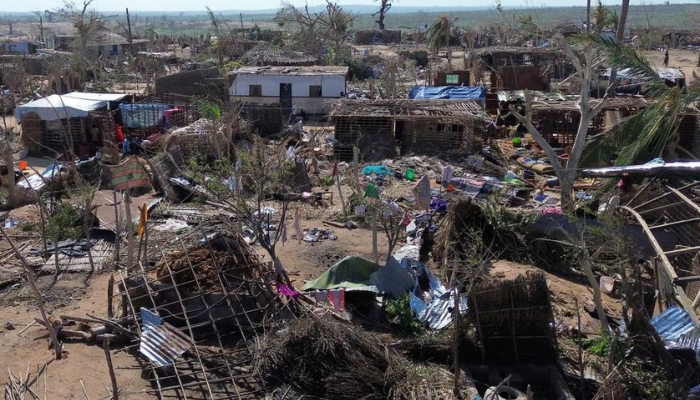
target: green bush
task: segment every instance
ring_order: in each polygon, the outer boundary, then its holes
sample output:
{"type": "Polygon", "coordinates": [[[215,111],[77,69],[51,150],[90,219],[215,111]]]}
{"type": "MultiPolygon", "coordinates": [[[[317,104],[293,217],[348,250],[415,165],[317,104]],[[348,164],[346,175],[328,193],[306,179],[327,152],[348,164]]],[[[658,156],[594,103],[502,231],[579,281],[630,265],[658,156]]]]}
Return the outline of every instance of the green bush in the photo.
{"type": "Polygon", "coordinates": [[[84,237],[81,214],[80,210],[72,205],[67,203],[62,203],[58,205],[55,213],[51,216],[49,225],[46,229],[50,239],[56,238],[58,241],[69,239],[75,239],[84,237]]]}
{"type": "Polygon", "coordinates": [[[408,295],[405,295],[398,299],[390,299],[385,302],[385,310],[387,318],[393,323],[395,323],[401,327],[401,329],[411,334],[416,334],[422,330],[422,325],[419,321],[415,319],[414,315],[410,307],[410,300],[408,295]]]}

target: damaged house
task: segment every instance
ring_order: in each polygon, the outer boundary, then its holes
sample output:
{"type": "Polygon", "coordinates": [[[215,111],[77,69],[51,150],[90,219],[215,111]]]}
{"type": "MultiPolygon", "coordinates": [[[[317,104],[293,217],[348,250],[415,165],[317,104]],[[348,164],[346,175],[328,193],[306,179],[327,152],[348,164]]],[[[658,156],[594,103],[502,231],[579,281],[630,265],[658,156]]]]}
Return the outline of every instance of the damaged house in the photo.
{"type": "Polygon", "coordinates": [[[482,76],[481,72],[487,72],[490,76],[491,87],[503,90],[536,90],[547,91],[552,80],[562,80],[573,74],[575,69],[562,50],[550,48],[504,47],[490,47],[477,50],[473,53],[477,59],[475,76],[482,76]]]}
{"type": "Polygon", "coordinates": [[[458,149],[472,149],[476,132],[481,130],[490,119],[477,102],[458,100],[380,100],[374,101],[344,100],[334,104],[331,116],[335,128],[335,139],[338,143],[334,146],[334,158],[341,160],[350,160],[353,156],[353,147],[357,145],[364,160],[368,161],[394,157],[398,151],[401,155],[438,153],[458,149]]]}
{"type": "Polygon", "coordinates": [[[92,155],[96,150],[110,143],[115,143],[114,130],[114,120],[109,110],[117,109],[118,105],[127,95],[121,94],[74,92],[62,95],[53,95],[21,105],[15,111],[15,118],[22,126],[22,141],[25,148],[32,154],[68,155],[75,154],[81,157],[92,155]]]}
{"type": "Polygon", "coordinates": [[[245,67],[231,72],[229,76],[231,84],[229,92],[232,101],[240,102],[248,106],[267,106],[272,105],[282,110],[282,114],[289,114],[294,106],[309,114],[325,114],[330,108],[330,101],[341,97],[347,92],[346,83],[349,67],[327,66],[289,67],[267,67],[245,67]]]}

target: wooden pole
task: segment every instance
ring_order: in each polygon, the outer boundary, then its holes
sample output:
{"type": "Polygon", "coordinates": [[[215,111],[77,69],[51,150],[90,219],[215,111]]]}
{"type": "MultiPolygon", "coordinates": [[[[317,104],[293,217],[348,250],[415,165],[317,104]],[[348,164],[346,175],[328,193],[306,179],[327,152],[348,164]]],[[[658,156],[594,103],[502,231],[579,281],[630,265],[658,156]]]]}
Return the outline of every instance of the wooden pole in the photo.
{"type": "Polygon", "coordinates": [[[583,358],[583,352],[581,338],[581,314],[577,299],[574,298],[577,312],[578,326],[577,338],[578,340],[578,360],[580,371],[580,387],[581,399],[585,398],[585,376],[583,358]]]}
{"type": "Polygon", "coordinates": [[[110,351],[110,340],[115,337],[114,335],[106,334],[104,336],[103,347],[106,359],[112,386],[112,400],[118,400],[118,386],[114,369],[112,362],[110,351]]]}
{"type": "Polygon", "coordinates": [[[377,220],[377,209],[375,204],[371,208],[371,215],[372,237],[372,241],[373,255],[375,263],[377,264],[379,263],[378,254],[377,220]]]}
{"type": "Polygon", "coordinates": [[[454,292],[454,296],[453,317],[454,323],[453,346],[454,374],[454,386],[453,391],[456,398],[460,398],[459,381],[460,372],[459,357],[459,347],[460,325],[460,302],[459,287],[455,285],[454,292]]]}
{"type": "Polygon", "coordinates": [[[336,177],[337,188],[339,193],[339,196],[343,213],[346,217],[347,216],[347,212],[343,195],[340,181],[340,177],[339,173],[336,177]]]}
{"type": "Polygon", "coordinates": [[[115,280],[114,275],[111,275],[108,282],[107,295],[107,317],[112,319],[113,315],[113,306],[114,284],[115,280]]]}
{"type": "Polygon", "coordinates": [[[129,10],[126,8],[127,27],[128,31],[128,40],[131,54],[135,54],[134,48],[133,45],[133,37],[131,27],[129,10]]]}
{"type": "Polygon", "coordinates": [[[131,201],[130,189],[127,189],[125,192],[124,202],[125,208],[127,228],[127,241],[128,239],[127,248],[127,271],[130,270],[133,265],[133,260],[134,242],[133,238],[134,234],[133,229],[133,223],[130,209],[131,201]]]}
{"type": "Polygon", "coordinates": [[[113,191],[113,196],[115,216],[115,223],[116,225],[115,230],[116,234],[115,241],[115,246],[116,264],[115,269],[117,269],[120,261],[120,251],[121,233],[119,215],[118,208],[117,195],[116,191],[113,191]]]}
{"type": "MultiPolygon", "coordinates": [[[[148,264],[148,236],[147,223],[148,219],[147,217],[144,223],[144,260],[144,264],[148,264]]],[[[145,203],[143,207],[146,207],[145,203]]]]}

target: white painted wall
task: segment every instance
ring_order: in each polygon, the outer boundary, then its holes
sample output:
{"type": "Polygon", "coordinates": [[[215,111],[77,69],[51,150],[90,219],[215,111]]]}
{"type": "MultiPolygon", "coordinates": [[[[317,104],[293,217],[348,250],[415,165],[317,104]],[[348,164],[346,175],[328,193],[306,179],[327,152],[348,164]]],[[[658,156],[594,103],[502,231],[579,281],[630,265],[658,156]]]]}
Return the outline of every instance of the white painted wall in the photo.
{"type": "Polygon", "coordinates": [[[345,77],[340,75],[334,76],[325,75],[315,76],[309,76],[305,75],[297,76],[292,76],[254,75],[247,74],[243,75],[237,75],[230,89],[230,96],[236,100],[263,103],[263,100],[258,101],[249,97],[249,85],[262,85],[262,97],[274,97],[279,99],[281,83],[292,83],[292,98],[307,98],[309,95],[309,86],[314,85],[318,85],[322,86],[322,95],[324,99],[339,98],[341,92],[346,92],[345,81],[345,77]]]}

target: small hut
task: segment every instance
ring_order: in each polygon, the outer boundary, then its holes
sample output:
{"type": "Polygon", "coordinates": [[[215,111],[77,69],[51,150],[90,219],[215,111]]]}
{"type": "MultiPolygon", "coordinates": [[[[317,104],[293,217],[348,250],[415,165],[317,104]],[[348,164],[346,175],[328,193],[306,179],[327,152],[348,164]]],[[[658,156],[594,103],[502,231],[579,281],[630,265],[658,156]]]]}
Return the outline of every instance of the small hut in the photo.
{"type": "Polygon", "coordinates": [[[353,147],[358,146],[365,161],[394,157],[397,146],[401,155],[413,153],[425,154],[440,153],[450,150],[471,149],[475,135],[489,118],[477,102],[460,100],[435,100],[379,100],[375,101],[343,100],[333,105],[331,118],[335,126],[335,139],[339,142],[334,149],[335,158],[345,160],[352,159],[353,147]]]}
{"type": "Polygon", "coordinates": [[[490,72],[490,78],[491,86],[504,90],[548,90],[551,80],[562,80],[574,73],[575,69],[565,54],[561,49],[522,47],[487,47],[475,51],[475,58],[480,60],[475,76],[481,76],[481,71],[490,72]]]}

